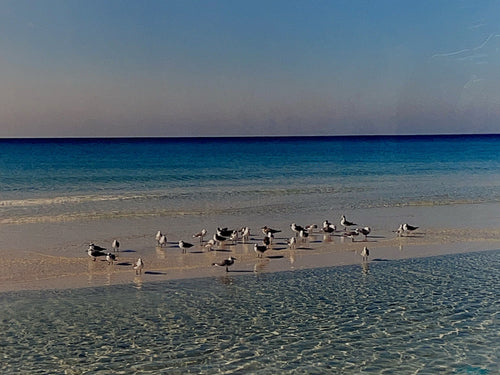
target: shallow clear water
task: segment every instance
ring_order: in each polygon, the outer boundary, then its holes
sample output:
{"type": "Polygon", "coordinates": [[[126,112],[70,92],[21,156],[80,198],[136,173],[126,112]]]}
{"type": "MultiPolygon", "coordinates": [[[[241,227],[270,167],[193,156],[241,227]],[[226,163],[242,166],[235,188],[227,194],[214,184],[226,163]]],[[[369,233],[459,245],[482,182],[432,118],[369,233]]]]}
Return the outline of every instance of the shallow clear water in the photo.
{"type": "Polygon", "coordinates": [[[304,374],[336,373],[353,374],[499,374],[500,250],[397,261],[377,260],[361,265],[256,275],[234,272],[211,278],[71,290],[0,293],[0,354],[0,373],[71,374],[144,373],[187,374],[243,373],[272,374],[281,373],[304,374]]]}

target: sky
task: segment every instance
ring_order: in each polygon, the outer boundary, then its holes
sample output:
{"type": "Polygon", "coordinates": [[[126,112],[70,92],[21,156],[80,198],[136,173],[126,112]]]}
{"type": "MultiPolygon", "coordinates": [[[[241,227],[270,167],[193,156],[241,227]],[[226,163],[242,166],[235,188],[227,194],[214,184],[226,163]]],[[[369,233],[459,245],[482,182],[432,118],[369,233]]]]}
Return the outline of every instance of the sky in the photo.
{"type": "Polygon", "coordinates": [[[468,0],[364,0],[299,1],[187,0],[142,1],[119,0],[1,0],[0,8],[0,137],[133,137],[313,135],[500,133],[500,2],[468,0]]]}

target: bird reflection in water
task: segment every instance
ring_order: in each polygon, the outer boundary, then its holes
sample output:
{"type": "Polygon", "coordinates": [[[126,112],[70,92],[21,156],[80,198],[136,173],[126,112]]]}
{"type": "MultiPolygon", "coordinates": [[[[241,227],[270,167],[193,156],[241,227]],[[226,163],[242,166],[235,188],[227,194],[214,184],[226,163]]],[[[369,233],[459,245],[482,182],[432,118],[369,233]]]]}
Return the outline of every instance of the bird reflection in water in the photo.
{"type": "Polygon", "coordinates": [[[234,281],[233,277],[229,276],[221,276],[217,278],[221,283],[222,284],[227,285],[231,285],[235,282],[234,281]]]}
{"type": "Polygon", "coordinates": [[[133,280],[134,284],[134,287],[137,289],[142,289],[143,284],[143,280],[141,276],[139,275],[137,276],[135,276],[133,280]]]}
{"type": "Polygon", "coordinates": [[[269,259],[268,259],[257,262],[254,266],[254,273],[259,274],[257,273],[261,273],[265,271],[269,263],[269,259]]]}
{"type": "Polygon", "coordinates": [[[362,274],[365,275],[369,274],[369,263],[365,262],[364,261],[361,265],[362,269],[362,274]]]}

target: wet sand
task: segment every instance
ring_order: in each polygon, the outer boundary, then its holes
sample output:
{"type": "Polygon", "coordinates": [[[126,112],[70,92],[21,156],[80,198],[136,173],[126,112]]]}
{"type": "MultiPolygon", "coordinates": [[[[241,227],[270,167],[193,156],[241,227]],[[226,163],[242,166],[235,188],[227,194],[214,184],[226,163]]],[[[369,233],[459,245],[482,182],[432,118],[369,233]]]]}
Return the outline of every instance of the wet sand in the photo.
{"type": "Polygon", "coordinates": [[[121,251],[116,253],[118,260],[110,266],[102,257],[93,262],[85,252],[86,246],[82,244],[74,245],[79,251],[72,250],[64,252],[57,248],[40,251],[2,249],[3,259],[3,270],[0,276],[0,291],[77,288],[132,283],[139,286],[144,283],[172,279],[249,275],[269,272],[290,271],[312,268],[356,264],[368,268],[372,263],[408,258],[432,256],[446,254],[500,249],[500,228],[477,229],[457,228],[445,229],[421,229],[407,236],[399,237],[391,231],[383,231],[371,233],[365,242],[362,235],[353,241],[342,236],[342,231],[338,231],[332,236],[326,236],[321,233],[313,233],[307,242],[299,242],[295,250],[289,249],[285,240],[291,236],[291,232],[285,230],[275,238],[272,248],[265,252],[262,258],[258,258],[253,249],[253,244],[261,241],[263,235],[256,229],[247,243],[227,244],[209,252],[193,238],[191,242],[196,245],[183,254],[176,241],[169,241],[166,247],[161,248],[156,246],[151,238],[135,238],[136,242],[142,241],[149,244],[144,248],[123,246],[121,251]],[[212,266],[212,262],[218,262],[232,255],[238,259],[227,274],[224,268],[212,266]],[[145,268],[142,275],[137,275],[132,266],[139,256],[144,260],[145,268]],[[360,252],[365,245],[371,250],[368,262],[363,262],[360,252]]]}

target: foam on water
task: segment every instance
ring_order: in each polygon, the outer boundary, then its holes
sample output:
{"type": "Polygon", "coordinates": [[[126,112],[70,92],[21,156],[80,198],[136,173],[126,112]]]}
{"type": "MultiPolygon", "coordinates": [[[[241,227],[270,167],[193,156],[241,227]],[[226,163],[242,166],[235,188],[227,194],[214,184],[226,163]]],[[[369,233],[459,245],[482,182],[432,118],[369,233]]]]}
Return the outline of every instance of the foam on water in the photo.
{"type": "Polygon", "coordinates": [[[197,373],[248,373],[271,374],[279,373],[410,374],[454,373],[459,374],[494,374],[499,372],[498,344],[498,324],[500,272],[500,251],[483,252],[387,262],[380,260],[364,265],[267,274],[246,275],[236,272],[221,277],[157,283],[58,291],[4,293],[0,295],[2,330],[1,334],[2,358],[0,369],[3,373],[165,373],[174,374],[197,373]]]}

